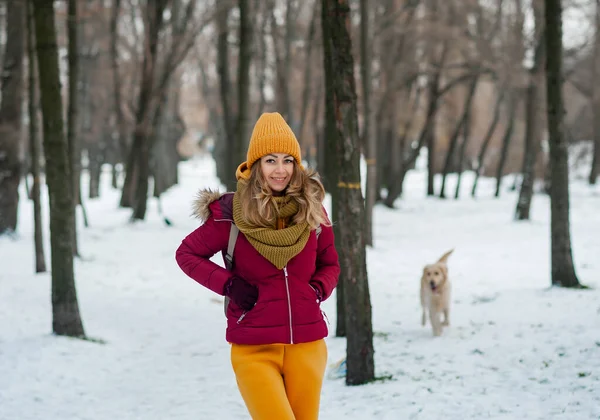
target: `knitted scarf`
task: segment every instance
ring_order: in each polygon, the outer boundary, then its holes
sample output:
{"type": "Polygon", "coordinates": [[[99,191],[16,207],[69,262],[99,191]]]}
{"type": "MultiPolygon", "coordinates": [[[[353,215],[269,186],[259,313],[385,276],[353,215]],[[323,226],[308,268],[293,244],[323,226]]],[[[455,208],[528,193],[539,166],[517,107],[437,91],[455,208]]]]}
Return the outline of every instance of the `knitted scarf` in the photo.
{"type": "MultiPolygon", "coordinates": [[[[273,227],[256,227],[249,224],[243,217],[242,206],[239,199],[239,194],[236,192],[233,199],[233,216],[234,222],[239,229],[257,251],[279,269],[282,269],[288,262],[291,259],[302,251],[308,240],[311,230],[308,222],[293,225],[277,230],[275,221],[273,227]]],[[[282,197],[274,197],[276,203],[279,207],[278,219],[290,219],[298,212],[298,203],[288,197],[284,196],[282,197]]]]}

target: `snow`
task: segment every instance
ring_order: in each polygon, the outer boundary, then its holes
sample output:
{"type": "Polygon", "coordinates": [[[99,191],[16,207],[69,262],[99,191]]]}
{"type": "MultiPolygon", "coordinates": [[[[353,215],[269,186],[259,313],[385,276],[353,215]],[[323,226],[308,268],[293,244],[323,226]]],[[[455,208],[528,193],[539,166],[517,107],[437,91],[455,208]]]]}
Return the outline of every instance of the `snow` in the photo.
{"type": "MultiPolygon", "coordinates": [[[[580,280],[592,290],[567,290],[550,287],[549,200],[545,195],[534,196],[531,222],[513,222],[516,193],[506,191],[500,199],[493,199],[493,180],[481,180],[478,200],[469,197],[472,174],[463,175],[463,197],[457,201],[425,197],[425,172],[419,170],[408,173],[404,196],[394,210],[379,206],[375,208],[375,247],[367,255],[373,315],[376,374],[384,379],[365,386],[347,387],[342,379],[325,379],[322,397],[321,419],[600,419],[600,230],[600,191],[574,179],[571,194],[571,214],[574,260],[580,280]],[[449,248],[456,248],[448,263],[453,287],[451,325],[439,339],[420,325],[419,280],[423,264],[433,262],[449,248]]],[[[129,210],[117,209],[119,193],[111,189],[108,171],[102,181],[102,198],[86,202],[91,228],[78,228],[82,258],[76,261],[76,281],[81,314],[90,342],[51,335],[50,275],[34,275],[32,204],[24,198],[20,201],[18,237],[0,239],[0,419],[100,420],[111,419],[248,419],[229,363],[229,346],[225,341],[222,305],[214,295],[185,276],[174,262],[174,252],[183,237],[198,225],[191,215],[191,200],[199,187],[218,187],[212,159],[198,158],[180,165],[180,183],[163,196],[162,207],[174,226],[165,227],[152,198],[146,223],[129,224],[129,210]]],[[[328,337],[330,365],[345,355],[345,339],[328,337]]],[[[335,296],[323,304],[335,331],[335,296]]],[[[46,253],[49,262],[49,236],[45,230],[46,253]]],[[[453,192],[455,178],[450,178],[449,191],[453,192]]]]}

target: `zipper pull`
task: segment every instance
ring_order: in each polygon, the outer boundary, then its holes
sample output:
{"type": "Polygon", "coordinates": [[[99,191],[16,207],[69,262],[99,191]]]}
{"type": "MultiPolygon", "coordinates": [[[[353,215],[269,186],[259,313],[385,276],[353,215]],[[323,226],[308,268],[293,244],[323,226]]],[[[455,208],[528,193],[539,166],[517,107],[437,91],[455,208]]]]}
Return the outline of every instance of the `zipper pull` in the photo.
{"type": "Polygon", "coordinates": [[[324,312],[326,311],[321,310],[321,312],[323,316],[323,317],[326,321],[328,325],[331,325],[326,313],[324,312]]]}
{"type": "Polygon", "coordinates": [[[240,323],[246,315],[247,313],[247,311],[244,311],[240,317],[237,321],[237,324],[241,324],[240,323]]]}

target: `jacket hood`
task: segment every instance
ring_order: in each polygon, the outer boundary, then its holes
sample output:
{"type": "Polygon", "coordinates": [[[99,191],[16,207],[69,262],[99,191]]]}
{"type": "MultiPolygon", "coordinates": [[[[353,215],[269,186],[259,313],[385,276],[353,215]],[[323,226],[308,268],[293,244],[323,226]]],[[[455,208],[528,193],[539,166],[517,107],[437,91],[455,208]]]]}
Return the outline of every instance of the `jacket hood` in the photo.
{"type": "Polygon", "coordinates": [[[192,204],[193,214],[196,218],[200,219],[203,222],[207,220],[212,213],[210,206],[213,203],[219,200],[224,194],[216,190],[206,189],[202,189],[198,191],[198,192],[192,204]]]}

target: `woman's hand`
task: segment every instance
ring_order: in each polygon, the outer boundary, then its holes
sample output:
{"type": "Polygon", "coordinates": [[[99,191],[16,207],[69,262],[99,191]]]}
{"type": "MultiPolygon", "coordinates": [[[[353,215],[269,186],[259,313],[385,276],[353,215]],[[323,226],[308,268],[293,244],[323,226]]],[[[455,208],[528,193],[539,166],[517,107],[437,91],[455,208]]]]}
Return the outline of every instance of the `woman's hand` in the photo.
{"type": "Polygon", "coordinates": [[[247,312],[252,309],[258,300],[258,288],[250,284],[240,277],[233,275],[227,282],[224,287],[224,295],[230,298],[233,302],[247,312]]]}

